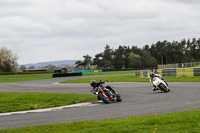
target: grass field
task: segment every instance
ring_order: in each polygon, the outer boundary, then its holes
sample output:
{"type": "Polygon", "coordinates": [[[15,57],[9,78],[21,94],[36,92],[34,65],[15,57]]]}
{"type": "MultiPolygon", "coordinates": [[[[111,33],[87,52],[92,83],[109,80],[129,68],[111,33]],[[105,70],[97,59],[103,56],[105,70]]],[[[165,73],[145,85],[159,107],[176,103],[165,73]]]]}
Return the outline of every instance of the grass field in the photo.
{"type": "MultiPolygon", "coordinates": [[[[106,82],[149,82],[149,78],[141,78],[137,77],[134,75],[122,75],[120,76],[115,76],[103,77],[87,78],[83,79],[71,80],[60,82],[61,83],[88,83],[92,80],[94,80],[98,81],[102,79],[106,82]]],[[[165,82],[200,82],[200,76],[196,76],[194,77],[165,77],[163,78],[167,81],[165,82]]]]}
{"type": "Polygon", "coordinates": [[[131,70],[127,71],[113,71],[103,72],[99,72],[87,73],[83,73],[83,76],[88,76],[101,75],[107,75],[120,74],[127,74],[136,73],[136,70],[131,70]]]}
{"type": "MultiPolygon", "coordinates": [[[[0,83],[7,82],[13,82],[22,81],[35,80],[48,79],[52,78],[52,73],[46,73],[42,74],[26,74],[10,75],[0,75],[0,83]]],[[[131,71],[133,70],[129,71],[119,71],[105,72],[89,73],[83,73],[83,76],[88,76],[101,75],[105,75],[120,74],[124,74],[135,73],[135,71],[131,71]]]]}
{"type": "Polygon", "coordinates": [[[35,80],[48,79],[52,78],[52,74],[50,73],[46,73],[48,74],[27,74],[13,75],[0,75],[0,83],[7,82],[13,82],[22,81],[35,80]]]}
{"type": "MultiPolygon", "coordinates": [[[[123,74],[134,74],[132,75],[112,76],[110,77],[92,78],[69,81],[63,82],[64,83],[89,83],[90,81],[90,80],[94,79],[98,81],[102,79],[107,82],[149,82],[149,79],[147,78],[139,78],[135,76],[135,71],[133,70],[129,71],[120,71],[106,72],[88,73],[83,73],[83,76],[87,76],[102,75],[106,75],[123,74]]],[[[0,83],[7,82],[13,82],[22,81],[35,80],[48,79],[52,78],[52,74],[50,73],[46,73],[48,74],[29,74],[11,75],[0,75],[0,83]]],[[[197,76],[193,77],[164,77],[164,79],[168,82],[200,82],[200,76],[197,76]]]]}
{"type": "Polygon", "coordinates": [[[96,96],[92,95],[84,94],[67,94],[49,93],[16,93],[4,92],[0,92],[0,113],[8,112],[21,111],[26,110],[30,110],[46,108],[54,107],[72,104],[84,102],[89,102],[95,101],[97,100],[96,96]]]}
{"type": "Polygon", "coordinates": [[[61,124],[44,125],[28,127],[18,128],[14,129],[0,130],[1,133],[75,133],[73,132],[80,133],[167,133],[171,132],[182,133],[199,133],[200,131],[200,110],[195,110],[193,111],[189,111],[181,112],[166,114],[158,114],[146,116],[132,116],[127,118],[121,119],[114,119],[97,121],[81,122],[67,124],[59,123],[61,124]]]}

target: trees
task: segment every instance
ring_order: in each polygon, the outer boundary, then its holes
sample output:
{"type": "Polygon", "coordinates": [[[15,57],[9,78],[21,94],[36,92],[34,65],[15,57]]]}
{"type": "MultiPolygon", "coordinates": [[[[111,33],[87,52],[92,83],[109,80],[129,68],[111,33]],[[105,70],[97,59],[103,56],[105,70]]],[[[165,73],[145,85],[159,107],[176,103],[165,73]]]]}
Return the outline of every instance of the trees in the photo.
{"type": "Polygon", "coordinates": [[[79,60],[75,62],[75,64],[77,68],[81,66],[84,66],[83,62],[79,60]]]}
{"type": "Polygon", "coordinates": [[[143,49],[142,49],[141,64],[140,69],[141,67],[144,68],[150,68],[157,67],[157,60],[153,57],[151,56],[150,51],[143,49]]]}
{"type": "Polygon", "coordinates": [[[106,45],[104,52],[102,54],[102,66],[104,67],[111,68],[112,66],[112,60],[113,50],[109,47],[111,46],[106,45]]]}
{"type": "Polygon", "coordinates": [[[142,49],[135,46],[130,47],[128,46],[120,46],[116,49],[114,50],[108,45],[106,45],[105,49],[102,53],[96,54],[94,59],[93,60],[93,64],[97,65],[100,68],[106,68],[108,67],[114,69],[118,69],[129,68],[133,69],[144,68],[152,68],[157,67],[157,64],[169,64],[180,63],[195,62],[193,61],[199,62],[200,60],[200,38],[198,39],[194,38],[190,40],[183,39],[179,42],[180,41],[174,41],[170,42],[166,40],[162,41],[159,41],[154,44],[153,43],[150,47],[149,45],[145,45],[142,49]]]}
{"type": "Polygon", "coordinates": [[[196,43],[197,43],[196,50],[196,61],[198,61],[200,57],[200,38],[199,38],[196,43]]]}
{"type": "Polygon", "coordinates": [[[48,68],[49,71],[54,71],[56,68],[56,66],[51,64],[48,65],[43,68],[48,68]]]}
{"type": "Polygon", "coordinates": [[[83,55],[84,61],[80,61],[80,60],[75,62],[75,63],[77,67],[81,66],[84,67],[84,71],[86,68],[86,66],[88,70],[91,63],[92,65],[91,57],[92,59],[92,57],[88,55],[84,55],[84,57],[83,55]]]}
{"type": "Polygon", "coordinates": [[[141,64],[142,60],[141,62],[141,56],[137,54],[136,54],[131,51],[129,54],[128,59],[128,64],[129,64],[128,68],[141,68],[141,64]]]}
{"type": "Polygon", "coordinates": [[[26,69],[26,66],[24,65],[20,65],[20,69],[19,67],[20,71],[22,71],[26,69]]]}
{"type": "Polygon", "coordinates": [[[124,48],[125,47],[119,46],[119,48],[114,51],[113,56],[113,65],[115,69],[122,69],[125,64],[125,53],[124,48]]]}
{"type": "Polygon", "coordinates": [[[0,72],[11,72],[15,71],[15,67],[16,68],[18,64],[17,61],[18,57],[17,54],[11,53],[13,52],[5,47],[1,47],[3,48],[0,48],[0,72]]]}
{"type": "Polygon", "coordinates": [[[93,64],[98,66],[99,69],[100,67],[103,68],[112,68],[113,66],[112,61],[113,63],[113,49],[109,47],[111,46],[107,45],[105,45],[107,46],[103,48],[105,49],[104,52],[97,54],[96,54],[94,59],[93,60],[93,64]]]}
{"type": "Polygon", "coordinates": [[[92,57],[88,55],[86,55],[82,57],[84,57],[84,59],[83,64],[88,67],[89,70],[89,67],[92,63],[91,58],[92,60],[92,57]]]}
{"type": "Polygon", "coordinates": [[[97,65],[98,68],[102,66],[102,59],[103,53],[98,53],[100,54],[96,54],[94,59],[93,60],[93,65],[97,65]]]}
{"type": "Polygon", "coordinates": [[[160,64],[164,64],[164,59],[163,61],[164,57],[164,54],[165,46],[163,42],[159,41],[156,43],[156,48],[157,56],[156,57],[160,64]]]}
{"type": "Polygon", "coordinates": [[[130,52],[128,58],[128,68],[132,68],[134,65],[134,53],[132,52],[130,52]]]}

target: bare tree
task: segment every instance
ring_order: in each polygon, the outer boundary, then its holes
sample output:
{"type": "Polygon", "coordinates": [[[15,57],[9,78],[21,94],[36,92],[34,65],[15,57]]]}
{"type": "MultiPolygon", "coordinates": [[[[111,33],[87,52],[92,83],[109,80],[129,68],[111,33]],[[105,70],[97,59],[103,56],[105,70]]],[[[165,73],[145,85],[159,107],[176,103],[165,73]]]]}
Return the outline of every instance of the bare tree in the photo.
{"type": "Polygon", "coordinates": [[[55,67],[57,66],[50,64],[46,66],[43,68],[47,68],[51,71],[52,71],[57,68],[55,67]]]}
{"type": "Polygon", "coordinates": [[[26,66],[25,65],[21,65],[20,67],[20,71],[22,71],[26,69],[26,66]]]}
{"type": "Polygon", "coordinates": [[[12,72],[16,70],[14,69],[18,66],[17,59],[18,61],[18,57],[17,54],[11,53],[13,52],[5,47],[1,47],[3,48],[0,48],[0,72],[12,72]]]}

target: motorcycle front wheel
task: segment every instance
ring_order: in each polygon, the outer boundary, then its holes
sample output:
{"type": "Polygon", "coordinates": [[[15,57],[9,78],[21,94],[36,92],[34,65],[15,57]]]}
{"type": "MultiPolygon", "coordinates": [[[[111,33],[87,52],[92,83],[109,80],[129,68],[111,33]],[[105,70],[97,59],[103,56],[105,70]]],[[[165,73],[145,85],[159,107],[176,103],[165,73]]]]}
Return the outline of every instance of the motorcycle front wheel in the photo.
{"type": "Polygon", "coordinates": [[[169,92],[167,90],[167,87],[163,84],[161,83],[159,86],[159,88],[165,92],[169,92]]]}
{"type": "Polygon", "coordinates": [[[104,90],[104,93],[103,91],[104,94],[100,94],[99,97],[104,103],[109,104],[111,102],[110,99],[110,95],[108,91],[104,90]]]}

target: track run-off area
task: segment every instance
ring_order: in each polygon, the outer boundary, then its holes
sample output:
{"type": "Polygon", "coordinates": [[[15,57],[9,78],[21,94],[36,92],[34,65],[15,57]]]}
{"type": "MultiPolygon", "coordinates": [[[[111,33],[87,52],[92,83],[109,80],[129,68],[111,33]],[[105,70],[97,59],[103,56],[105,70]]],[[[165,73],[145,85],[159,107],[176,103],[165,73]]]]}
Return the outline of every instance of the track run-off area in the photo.
{"type": "MultiPolygon", "coordinates": [[[[106,82],[105,85],[110,85],[115,88],[122,97],[122,102],[107,104],[102,103],[104,102],[89,103],[60,107],[51,109],[43,110],[19,112],[5,113],[0,114],[0,129],[4,129],[38,125],[42,125],[58,123],[68,123],[82,121],[94,121],[106,119],[122,118],[126,118],[132,116],[152,115],[157,114],[162,114],[182,111],[198,109],[200,108],[200,82],[170,82],[168,83],[171,90],[169,93],[166,93],[158,91],[155,92],[151,90],[152,87],[149,82],[106,82]]],[[[41,80],[37,80],[18,82],[0,83],[0,92],[31,92],[54,93],[68,93],[87,94],[91,94],[90,91],[92,88],[89,83],[71,84],[58,84],[58,82],[67,80],[83,78],[88,78],[86,77],[69,77],[65,78],[60,78],[41,80]]],[[[97,75],[92,77],[98,77],[97,75]]]]}

